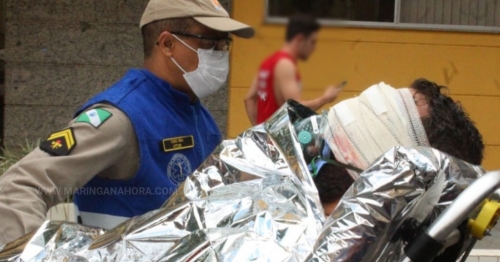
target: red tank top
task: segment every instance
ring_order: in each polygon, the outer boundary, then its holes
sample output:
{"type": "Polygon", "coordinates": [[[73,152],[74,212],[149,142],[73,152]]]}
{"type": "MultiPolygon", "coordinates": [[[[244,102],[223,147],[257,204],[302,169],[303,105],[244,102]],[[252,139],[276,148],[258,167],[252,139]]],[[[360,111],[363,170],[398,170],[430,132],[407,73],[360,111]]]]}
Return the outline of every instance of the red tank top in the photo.
{"type": "MultiPolygon", "coordinates": [[[[259,124],[263,122],[273,115],[277,111],[281,105],[278,104],[276,100],[274,86],[274,70],[277,63],[282,59],[291,59],[296,65],[296,61],[287,53],[283,51],[278,51],[263,61],[259,69],[257,82],[258,86],[258,96],[257,119],[257,123],[259,124]]],[[[297,69],[296,71],[296,78],[297,82],[300,82],[300,76],[297,69]]]]}

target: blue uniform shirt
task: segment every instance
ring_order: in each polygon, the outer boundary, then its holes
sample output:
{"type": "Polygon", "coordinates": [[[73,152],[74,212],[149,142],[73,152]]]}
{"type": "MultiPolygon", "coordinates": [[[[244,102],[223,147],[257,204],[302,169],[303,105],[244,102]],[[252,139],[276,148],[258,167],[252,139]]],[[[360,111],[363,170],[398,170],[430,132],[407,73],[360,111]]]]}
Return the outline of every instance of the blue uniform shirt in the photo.
{"type": "MultiPolygon", "coordinates": [[[[80,191],[75,193],[74,201],[81,215],[83,224],[91,225],[97,224],[89,220],[116,217],[126,218],[142,214],[160,207],[186,178],[190,174],[203,162],[221,141],[221,136],[214,120],[208,112],[199,101],[192,102],[187,95],[174,89],[171,85],[155,76],[147,70],[130,70],[121,80],[105,91],[93,98],[76,112],[77,116],[92,105],[99,103],[107,103],[123,111],[129,118],[136,134],[140,153],[140,165],[134,178],[126,181],[109,180],[96,176],[85,185],[80,191]]],[[[108,220],[107,225],[118,224],[108,220]]]]}

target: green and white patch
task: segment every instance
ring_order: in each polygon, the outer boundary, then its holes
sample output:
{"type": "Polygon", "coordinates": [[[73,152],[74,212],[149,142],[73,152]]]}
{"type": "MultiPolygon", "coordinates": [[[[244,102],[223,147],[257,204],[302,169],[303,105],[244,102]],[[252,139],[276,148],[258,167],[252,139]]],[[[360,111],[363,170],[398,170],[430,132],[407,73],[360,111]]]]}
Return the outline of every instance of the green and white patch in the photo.
{"type": "Polygon", "coordinates": [[[112,114],[106,110],[99,108],[95,108],[97,109],[92,109],[87,111],[83,113],[77,118],[76,123],[83,122],[83,123],[87,123],[97,128],[101,125],[108,119],[112,116],[112,114]]]}

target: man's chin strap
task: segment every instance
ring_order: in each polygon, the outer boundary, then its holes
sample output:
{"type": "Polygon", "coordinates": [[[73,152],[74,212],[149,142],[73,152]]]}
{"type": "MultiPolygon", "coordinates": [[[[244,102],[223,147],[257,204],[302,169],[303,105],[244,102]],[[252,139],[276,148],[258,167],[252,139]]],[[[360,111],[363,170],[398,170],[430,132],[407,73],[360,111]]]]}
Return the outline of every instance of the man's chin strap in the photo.
{"type": "MultiPolygon", "coordinates": [[[[383,83],[367,88],[359,97],[346,100],[332,107],[328,113],[328,124],[323,131],[324,137],[336,158],[337,162],[358,169],[366,169],[370,163],[396,145],[407,146],[429,146],[428,140],[412,95],[409,89],[395,89],[383,83]]],[[[355,179],[360,175],[348,167],[349,174],[355,179]]]]}

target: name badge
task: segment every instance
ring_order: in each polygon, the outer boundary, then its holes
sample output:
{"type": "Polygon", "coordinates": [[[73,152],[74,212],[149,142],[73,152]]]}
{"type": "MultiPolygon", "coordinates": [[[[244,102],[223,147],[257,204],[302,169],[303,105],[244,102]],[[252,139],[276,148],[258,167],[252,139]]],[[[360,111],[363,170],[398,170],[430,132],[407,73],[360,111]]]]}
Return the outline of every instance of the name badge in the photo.
{"type": "Polygon", "coordinates": [[[161,145],[162,143],[162,148],[164,152],[168,152],[175,151],[192,148],[194,147],[194,140],[193,136],[182,136],[184,137],[179,137],[163,139],[161,145]]]}

